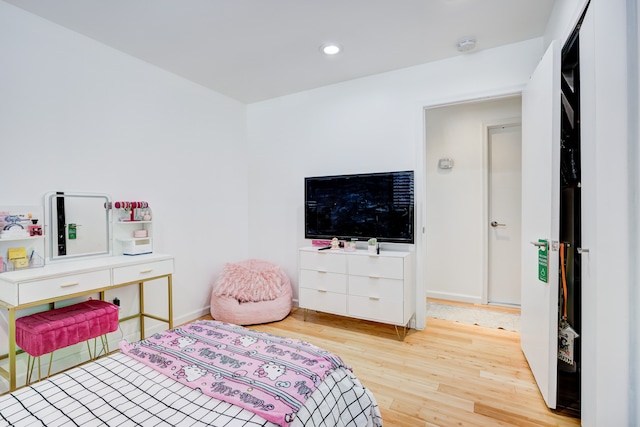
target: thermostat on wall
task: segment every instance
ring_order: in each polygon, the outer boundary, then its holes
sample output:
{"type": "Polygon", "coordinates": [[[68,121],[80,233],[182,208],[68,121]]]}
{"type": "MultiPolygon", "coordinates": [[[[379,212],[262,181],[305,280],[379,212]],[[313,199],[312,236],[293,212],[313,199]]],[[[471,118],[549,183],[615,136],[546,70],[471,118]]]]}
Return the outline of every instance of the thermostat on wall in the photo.
{"type": "Polygon", "coordinates": [[[442,158],[444,159],[440,159],[438,163],[438,168],[441,169],[451,169],[453,166],[453,160],[449,158],[442,158]]]}

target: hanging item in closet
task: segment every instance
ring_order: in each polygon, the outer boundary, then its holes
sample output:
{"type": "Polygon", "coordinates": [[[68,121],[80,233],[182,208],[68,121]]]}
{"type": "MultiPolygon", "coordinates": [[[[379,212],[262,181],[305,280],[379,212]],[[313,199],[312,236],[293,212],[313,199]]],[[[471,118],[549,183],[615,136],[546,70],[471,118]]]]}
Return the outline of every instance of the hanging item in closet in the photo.
{"type": "Polygon", "coordinates": [[[568,292],[566,276],[565,255],[565,244],[561,243],[559,248],[560,250],[560,258],[562,285],[563,313],[559,323],[558,340],[558,359],[570,365],[573,365],[575,360],[574,351],[575,339],[579,337],[579,334],[569,325],[567,318],[567,306],[568,292]]]}

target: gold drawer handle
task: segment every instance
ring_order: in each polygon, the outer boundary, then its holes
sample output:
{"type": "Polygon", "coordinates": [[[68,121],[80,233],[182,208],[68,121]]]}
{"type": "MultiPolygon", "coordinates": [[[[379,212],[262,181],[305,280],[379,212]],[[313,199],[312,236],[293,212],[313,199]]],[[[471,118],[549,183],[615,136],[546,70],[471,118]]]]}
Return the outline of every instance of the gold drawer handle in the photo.
{"type": "Polygon", "coordinates": [[[150,268],[150,269],[141,270],[140,273],[143,274],[152,272],[153,269],[150,268]]]}
{"type": "Polygon", "coordinates": [[[378,279],[382,276],[378,275],[369,275],[369,278],[376,279],[378,279]]]}
{"type": "Polygon", "coordinates": [[[71,282],[73,283],[69,283],[60,285],[61,288],[64,288],[71,287],[79,285],[79,282],[71,282]]]}
{"type": "Polygon", "coordinates": [[[328,291],[324,289],[317,289],[318,292],[325,293],[328,291]]]}
{"type": "Polygon", "coordinates": [[[327,272],[327,270],[318,270],[317,272],[322,274],[326,274],[327,272]]]}
{"type": "Polygon", "coordinates": [[[376,297],[370,296],[369,297],[370,300],[374,300],[376,301],[380,300],[380,297],[376,297]]]}

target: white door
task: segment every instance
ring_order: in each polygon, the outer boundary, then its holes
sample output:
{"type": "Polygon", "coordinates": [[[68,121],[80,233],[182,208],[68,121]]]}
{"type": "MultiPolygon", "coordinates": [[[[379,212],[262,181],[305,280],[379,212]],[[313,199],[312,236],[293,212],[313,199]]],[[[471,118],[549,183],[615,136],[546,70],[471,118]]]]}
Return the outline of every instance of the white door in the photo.
{"type": "Polygon", "coordinates": [[[521,287],[521,146],[521,125],[509,125],[488,128],[489,190],[489,222],[488,227],[489,259],[488,302],[493,304],[508,305],[520,305],[521,287]]]}
{"type": "Polygon", "coordinates": [[[558,301],[558,257],[557,244],[559,237],[560,114],[560,54],[558,44],[553,41],[525,87],[522,98],[522,263],[521,346],[547,406],[551,408],[556,408],[558,301]],[[548,245],[547,263],[544,258],[541,245],[548,245]]]}

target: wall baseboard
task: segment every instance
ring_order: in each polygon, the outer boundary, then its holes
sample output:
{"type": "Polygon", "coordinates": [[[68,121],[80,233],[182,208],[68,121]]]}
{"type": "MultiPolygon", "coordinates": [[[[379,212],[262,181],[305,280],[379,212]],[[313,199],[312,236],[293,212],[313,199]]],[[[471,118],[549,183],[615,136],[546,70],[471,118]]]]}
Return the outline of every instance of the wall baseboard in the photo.
{"type": "Polygon", "coordinates": [[[194,320],[204,316],[210,314],[210,306],[208,305],[197,310],[194,310],[186,314],[174,318],[174,327],[188,323],[194,321],[194,320]]]}
{"type": "Polygon", "coordinates": [[[434,298],[446,300],[476,304],[482,304],[482,299],[479,297],[468,295],[451,293],[434,291],[427,291],[427,298],[434,298]]]}

